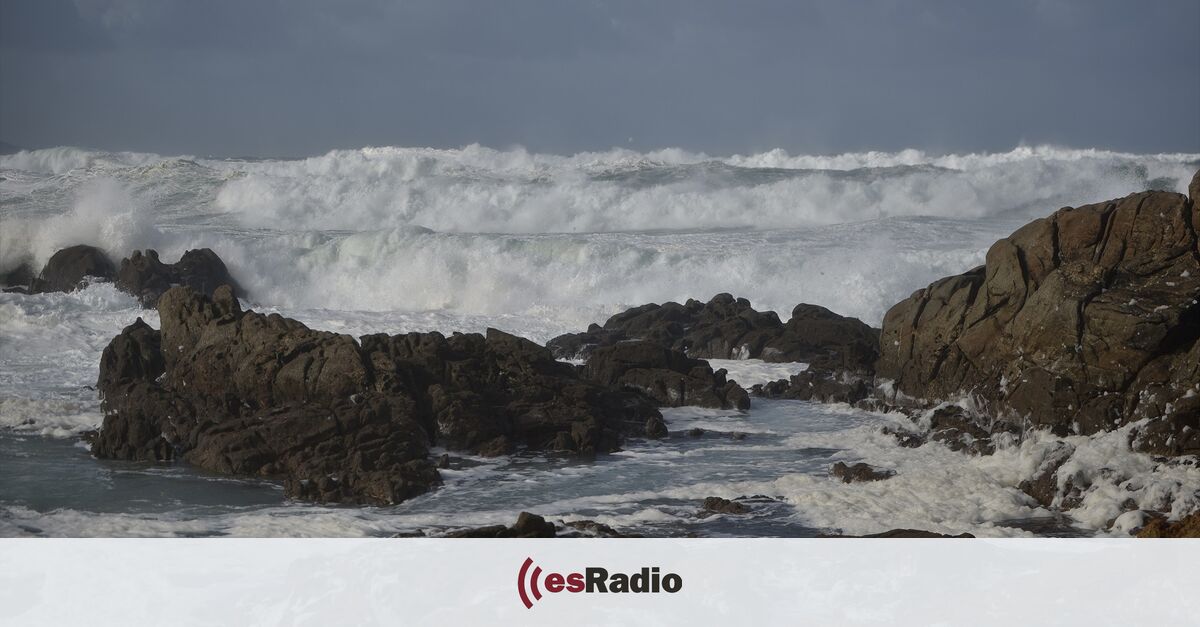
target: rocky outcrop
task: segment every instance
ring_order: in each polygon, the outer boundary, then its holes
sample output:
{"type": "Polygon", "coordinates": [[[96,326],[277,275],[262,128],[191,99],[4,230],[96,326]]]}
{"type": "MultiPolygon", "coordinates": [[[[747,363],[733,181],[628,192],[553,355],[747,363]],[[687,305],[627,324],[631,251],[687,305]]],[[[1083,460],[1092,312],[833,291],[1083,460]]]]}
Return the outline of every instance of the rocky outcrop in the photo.
{"type": "Polygon", "coordinates": [[[115,276],[116,270],[112,262],[103,251],[95,247],[84,245],[76,245],[57,251],[47,262],[37,277],[33,279],[29,285],[29,293],[70,292],[86,284],[88,280],[111,281],[115,276]]]}
{"type": "Polygon", "coordinates": [[[158,300],[162,331],[154,331],[140,320],[123,331],[104,351],[98,383],[106,414],[92,448],[97,457],[160,461],[181,459],[217,473],[282,478],[289,497],[325,502],[396,503],[437,485],[439,476],[427,452],[430,444],[482,454],[505,454],[518,446],[580,454],[615,451],[625,437],[661,437],[667,434],[660,414],[644,396],[583,379],[574,366],[556,361],[545,347],[499,331],[446,337],[437,333],[353,337],[309,329],[293,319],[241,310],[231,288],[224,285],[209,298],[183,286],[170,289],[158,300]]]}
{"type": "Polygon", "coordinates": [[[457,530],[446,533],[443,537],[452,538],[552,538],[557,536],[557,530],[555,524],[546,520],[541,516],[527,512],[521,512],[515,524],[511,526],[495,525],[457,530]]]}
{"type": "Polygon", "coordinates": [[[594,349],[582,372],[585,378],[610,386],[618,386],[638,390],[653,399],[661,407],[676,407],[688,405],[729,409],[750,409],[750,398],[736,382],[726,380],[726,371],[721,369],[714,372],[707,362],[689,357],[681,352],[650,341],[634,340],[594,349]]]}
{"type": "Polygon", "coordinates": [[[828,403],[857,403],[867,398],[871,393],[872,378],[851,372],[822,370],[810,368],[787,379],[782,379],[764,384],[756,384],[751,391],[757,396],[768,398],[800,400],[809,400],[828,403]]]}
{"type": "Polygon", "coordinates": [[[0,274],[0,285],[4,286],[3,291],[9,293],[29,293],[30,286],[36,278],[30,265],[26,262],[22,262],[20,265],[6,272],[0,274]]]}
{"type": "Polygon", "coordinates": [[[144,308],[154,308],[162,295],[173,286],[184,285],[210,297],[219,286],[227,285],[232,288],[235,296],[243,296],[242,290],[230,275],[224,263],[210,248],[187,250],[175,264],[164,264],[159,259],[158,253],[154,249],[136,250],[122,261],[116,275],[116,284],[119,289],[135,296],[144,308]]]}
{"type": "Polygon", "coordinates": [[[175,264],[165,264],[160,261],[157,252],[151,249],[134,251],[131,256],[122,260],[118,269],[104,251],[92,246],[78,245],[56,251],[37,276],[33,277],[26,264],[0,277],[0,283],[10,286],[4,291],[34,294],[56,292],[70,292],[84,286],[90,281],[115,282],[117,288],[136,297],[144,308],[154,308],[159,298],[171,287],[179,285],[187,286],[210,297],[222,285],[230,286],[235,296],[243,296],[242,291],[218,255],[209,248],[187,250],[175,264]]]}
{"type": "Polygon", "coordinates": [[[1140,538],[1200,538],[1200,511],[1197,511],[1177,521],[1171,522],[1162,516],[1152,517],[1135,535],[1140,538]]]}
{"type": "Polygon", "coordinates": [[[1148,423],[1136,429],[1133,442],[1141,450],[1161,455],[1200,454],[1200,267],[1199,216],[1192,199],[1176,193],[1144,192],[1109,202],[1059,210],[1047,218],[1036,220],[990,247],[983,267],[935,282],[890,309],[883,323],[878,376],[892,381],[896,391],[919,404],[971,394],[984,403],[991,414],[1066,434],[1091,434],[1145,419],[1148,423]]]}
{"type": "Polygon", "coordinates": [[[702,504],[701,517],[704,517],[716,514],[738,515],[750,513],[752,509],[745,504],[736,500],[731,500],[713,496],[705,498],[702,504]]]}
{"type": "Polygon", "coordinates": [[[585,333],[561,335],[546,344],[559,358],[587,358],[598,348],[636,339],[655,343],[695,358],[734,359],[756,358],[771,362],[807,362],[817,369],[870,372],[878,354],[878,333],[857,319],[840,316],[822,307],[804,304],[795,306],[790,321],[784,324],[774,312],[759,312],[753,309],[749,301],[720,293],[706,304],[692,299],[681,305],[673,302],[643,305],[612,316],[601,326],[593,324],[585,333]]]}
{"type": "Polygon", "coordinates": [[[850,466],[843,462],[837,462],[830,468],[830,475],[845,483],[870,482],[888,479],[896,475],[895,471],[889,470],[878,470],[865,463],[856,463],[850,466]]]}
{"type": "Polygon", "coordinates": [[[1079,493],[1073,486],[1070,478],[1065,478],[1064,486],[1060,489],[1058,471],[1071,457],[1075,451],[1075,447],[1065,442],[1056,442],[1044,455],[1032,478],[1024,480],[1017,487],[1031,497],[1041,506],[1048,508],[1070,509],[1078,505],[1080,501],[1079,493]]]}
{"type": "Polygon", "coordinates": [[[910,529],[894,529],[883,532],[859,536],[865,538],[899,538],[918,539],[929,538],[933,539],[940,538],[974,538],[975,536],[968,533],[964,533],[956,535],[944,534],[922,530],[910,529]]]}

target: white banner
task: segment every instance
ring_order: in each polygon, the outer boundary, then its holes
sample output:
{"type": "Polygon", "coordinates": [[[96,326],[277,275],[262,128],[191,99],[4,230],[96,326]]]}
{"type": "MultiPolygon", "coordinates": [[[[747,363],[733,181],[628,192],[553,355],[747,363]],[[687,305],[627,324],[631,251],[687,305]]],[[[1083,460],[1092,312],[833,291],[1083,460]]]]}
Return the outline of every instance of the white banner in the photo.
{"type": "Polygon", "coordinates": [[[464,625],[477,624],[566,625],[699,625],[713,623],[781,625],[1091,625],[1200,624],[1200,540],[1074,540],[1052,539],[959,540],[853,539],[553,539],[543,540],[419,539],[307,540],[290,539],[0,539],[0,624],[9,625],[464,625]]]}

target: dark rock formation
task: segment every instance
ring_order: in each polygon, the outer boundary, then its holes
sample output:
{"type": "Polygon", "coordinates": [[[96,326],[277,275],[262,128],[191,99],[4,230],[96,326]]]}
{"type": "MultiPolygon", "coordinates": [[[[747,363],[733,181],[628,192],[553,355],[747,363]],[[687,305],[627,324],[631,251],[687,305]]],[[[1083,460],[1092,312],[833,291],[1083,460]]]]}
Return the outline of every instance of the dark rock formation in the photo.
{"type": "Polygon", "coordinates": [[[496,525],[451,531],[446,533],[444,537],[453,538],[552,538],[557,536],[556,526],[542,517],[528,512],[521,512],[516,523],[512,526],[496,525]]]}
{"type": "Polygon", "coordinates": [[[641,394],[610,388],[580,377],[575,367],[556,361],[544,347],[499,331],[445,337],[438,333],[364,336],[360,344],[348,336],[314,330],[282,316],[242,312],[231,288],[223,286],[210,298],[185,287],[170,288],[157,302],[163,329],[158,333],[139,320],[111,342],[104,352],[98,384],[106,416],[92,450],[98,457],[162,461],[181,459],[214,472],[282,478],[290,497],[326,502],[394,503],[427,490],[439,481],[427,447],[432,443],[483,454],[502,454],[518,446],[586,454],[614,451],[626,435],[660,437],[667,433],[659,412],[641,394]]]}
{"type": "Polygon", "coordinates": [[[924,530],[908,529],[893,529],[884,532],[873,534],[864,535],[863,538],[974,538],[973,534],[965,533],[955,535],[941,534],[924,530]]]}
{"type": "Polygon", "coordinates": [[[0,275],[0,285],[5,286],[3,292],[29,293],[30,287],[36,277],[31,266],[27,263],[22,263],[11,270],[0,275]]]}
{"type": "Polygon", "coordinates": [[[177,263],[163,264],[154,250],[134,251],[130,257],[123,259],[118,269],[103,251],[92,246],[78,245],[56,251],[36,278],[31,276],[27,265],[23,265],[0,278],[0,282],[10,286],[4,291],[30,293],[71,292],[86,284],[87,279],[116,282],[117,288],[138,298],[143,307],[154,308],[162,294],[175,285],[184,285],[210,297],[222,285],[230,286],[235,296],[241,296],[242,292],[221,259],[210,249],[206,248],[186,251],[177,263]]]}
{"type": "Polygon", "coordinates": [[[577,521],[571,521],[562,523],[566,530],[558,535],[558,537],[595,537],[604,538],[637,537],[631,535],[618,532],[611,527],[602,523],[590,520],[581,520],[577,521]]]}
{"type": "Polygon", "coordinates": [[[29,287],[29,293],[70,292],[85,284],[88,278],[110,281],[115,277],[116,269],[114,265],[104,252],[94,246],[76,245],[58,251],[49,259],[36,279],[32,280],[29,287]]]}
{"type": "Polygon", "coordinates": [[[778,398],[798,400],[810,400],[828,403],[840,402],[853,404],[865,399],[871,394],[871,379],[848,371],[833,371],[810,368],[787,379],[782,379],[764,384],[758,384],[752,387],[752,394],[768,398],[778,398]]]}
{"type": "Polygon", "coordinates": [[[1071,509],[1079,504],[1079,493],[1073,489],[1070,479],[1066,480],[1066,489],[1059,490],[1058,471],[1074,453],[1075,447],[1064,442],[1058,442],[1046,453],[1032,478],[1022,481],[1018,486],[1021,491],[1027,494],[1045,508],[1071,509]]]}
{"type": "Polygon", "coordinates": [[[1135,433],[1134,444],[1141,450],[1163,455],[1200,454],[1200,268],[1200,213],[1186,196],[1165,192],[1144,192],[1114,201],[1060,210],[1047,218],[1036,220],[990,247],[984,267],[938,281],[894,306],[884,318],[878,376],[893,380],[897,391],[920,402],[971,394],[989,405],[991,414],[1026,419],[1032,427],[1047,427],[1059,434],[1092,434],[1144,419],[1150,422],[1135,433]]]}
{"type": "Polygon", "coordinates": [[[116,283],[118,288],[137,297],[144,308],[156,307],[159,298],[172,286],[185,285],[205,295],[211,296],[217,288],[223,285],[230,285],[235,296],[243,296],[241,289],[230,275],[224,263],[210,248],[187,250],[175,264],[165,264],[160,261],[157,252],[151,249],[134,251],[131,256],[122,261],[116,275],[116,283]]]}
{"type": "Polygon", "coordinates": [[[643,305],[612,316],[603,326],[593,325],[584,333],[562,335],[550,341],[547,346],[560,358],[588,357],[595,349],[634,339],[645,340],[683,352],[691,357],[727,359],[758,358],[772,362],[806,362],[820,369],[870,373],[878,353],[878,332],[857,319],[840,316],[818,306],[798,304],[785,325],[774,312],[759,312],[753,309],[749,301],[726,294],[719,294],[706,304],[692,299],[682,305],[673,302],[643,305]]]}
{"type": "Polygon", "coordinates": [[[663,407],[678,407],[687,405],[731,409],[749,409],[750,403],[748,395],[737,383],[725,379],[726,371],[722,369],[714,372],[706,361],[691,358],[680,352],[653,342],[634,340],[594,349],[582,373],[585,378],[610,386],[620,386],[637,390],[645,394],[663,407]]]}
{"type": "MultiPolygon", "coordinates": [[[[1200,511],[1197,511],[1175,522],[1170,522],[1164,517],[1160,516],[1152,517],[1135,535],[1140,538],[1200,538],[1200,511]]],[[[1193,188],[1197,183],[1193,180],[1193,188]]]]}
{"type": "Polygon", "coordinates": [[[735,515],[746,514],[751,511],[750,507],[740,502],[713,496],[705,498],[702,504],[702,516],[717,514],[731,514],[735,515]]]}
{"type": "Polygon", "coordinates": [[[843,462],[837,462],[830,468],[830,475],[840,479],[845,483],[866,482],[885,480],[895,476],[895,471],[889,470],[877,470],[871,466],[865,463],[857,463],[852,465],[848,465],[843,462]]]}

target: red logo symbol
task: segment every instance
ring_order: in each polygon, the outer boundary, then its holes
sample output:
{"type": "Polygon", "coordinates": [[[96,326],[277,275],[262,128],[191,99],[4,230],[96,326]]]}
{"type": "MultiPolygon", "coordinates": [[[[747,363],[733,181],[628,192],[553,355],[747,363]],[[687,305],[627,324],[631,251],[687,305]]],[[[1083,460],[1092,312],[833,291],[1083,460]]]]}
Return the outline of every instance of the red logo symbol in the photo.
{"type": "MultiPolygon", "coordinates": [[[[525,580],[530,567],[533,566],[533,560],[527,557],[520,569],[518,575],[517,587],[520,598],[524,605],[529,609],[533,608],[533,604],[526,592],[525,580]]],[[[534,601],[540,600],[542,595],[538,588],[538,579],[542,572],[541,568],[535,566],[530,579],[530,588],[532,592],[534,601]]]]}

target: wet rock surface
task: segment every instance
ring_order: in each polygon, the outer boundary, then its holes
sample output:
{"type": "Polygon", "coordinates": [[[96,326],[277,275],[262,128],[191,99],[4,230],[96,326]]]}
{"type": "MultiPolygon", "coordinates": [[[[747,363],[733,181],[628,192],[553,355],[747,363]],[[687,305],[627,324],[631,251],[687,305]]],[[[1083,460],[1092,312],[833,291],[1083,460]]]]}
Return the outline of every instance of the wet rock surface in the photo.
{"type": "Polygon", "coordinates": [[[1152,517],[1135,535],[1140,538],[1200,538],[1200,510],[1173,522],[1167,520],[1165,516],[1152,517]]]}
{"type": "Polygon", "coordinates": [[[168,290],[158,302],[162,330],[155,331],[139,321],[124,330],[105,350],[98,382],[106,417],[92,449],[98,457],[147,461],[183,460],[218,473],[283,478],[287,496],[320,502],[395,503],[425,491],[440,482],[427,450],[430,444],[487,455],[509,453],[517,446],[586,455],[615,451],[626,437],[665,437],[666,428],[653,404],[639,393],[605,386],[582,378],[575,367],[556,361],[546,348],[493,329],[485,334],[442,334],[373,335],[360,338],[313,330],[283,316],[242,312],[230,286],[223,286],[210,298],[182,286],[168,290]]]}
{"type": "Polygon", "coordinates": [[[865,538],[974,538],[975,536],[968,533],[964,533],[956,535],[942,534],[928,531],[912,529],[894,529],[884,532],[859,536],[865,538]]]}
{"type": "Polygon", "coordinates": [[[119,267],[100,248],[84,245],[76,245],[57,251],[47,262],[39,274],[33,275],[26,263],[0,278],[0,282],[10,286],[5,291],[33,294],[56,292],[70,292],[85,286],[90,281],[114,282],[117,288],[136,297],[144,308],[154,308],[162,295],[173,286],[186,286],[211,297],[217,288],[224,285],[230,286],[235,296],[243,296],[242,291],[219,256],[212,249],[205,248],[186,251],[176,263],[168,264],[161,262],[155,249],[137,250],[121,261],[119,267]]]}
{"type": "Polygon", "coordinates": [[[73,291],[85,285],[90,280],[111,281],[115,277],[116,269],[114,265],[104,252],[94,246],[76,245],[58,251],[52,255],[40,272],[29,284],[29,293],[68,292],[73,291]]]}
{"type": "Polygon", "coordinates": [[[856,463],[850,466],[843,462],[837,462],[830,468],[830,475],[846,483],[868,482],[886,480],[896,475],[895,471],[885,469],[879,470],[865,463],[856,463]]]}
{"type": "Polygon", "coordinates": [[[871,393],[871,378],[847,371],[833,371],[810,368],[787,379],[782,379],[764,384],[758,384],[752,387],[751,393],[757,396],[779,399],[809,400],[827,403],[843,403],[854,404],[868,398],[871,393]]]}
{"type": "Polygon", "coordinates": [[[594,349],[582,371],[584,378],[610,386],[617,386],[635,389],[652,398],[661,407],[678,407],[687,405],[727,409],[750,409],[749,395],[735,382],[726,380],[724,370],[714,371],[706,361],[690,358],[681,352],[649,341],[634,340],[594,349]]]}
{"type": "Polygon", "coordinates": [[[1022,481],[1019,485],[1019,489],[1030,496],[1039,504],[1047,508],[1071,509],[1079,504],[1079,493],[1074,490],[1069,478],[1065,480],[1065,487],[1060,490],[1058,472],[1075,451],[1075,446],[1059,441],[1053,448],[1046,453],[1032,478],[1022,481]]]}
{"type": "Polygon", "coordinates": [[[756,358],[771,362],[805,362],[822,369],[871,372],[878,353],[878,332],[857,319],[840,316],[820,306],[802,304],[795,307],[788,322],[782,322],[774,312],[755,311],[748,300],[720,293],[705,304],[692,299],[684,303],[647,304],[612,316],[602,326],[593,324],[586,332],[559,336],[546,344],[559,358],[588,358],[596,349],[635,339],[651,342],[682,352],[693,358],[737,359],[756,358]]]}
{"type": "MultiPolygon", "coordinates": [[[[1033,221],[991,247],[983,267],[933,283],[891,308],[884,320],[877,376],[893,381],[897,391],[919,401],[975,395],[997,416],[1013,415],[1060,434],[1091,434],[1147,419],[1132,438],[1138,449],[1160,455],[1200,454],[1200,268],[1200,246],[1195,229],[1200,220],[1192,199],[1177,193],[1151,191],[1097,204],[1060,210],[1049,217],[1033,221]]],[[[960,435],[978,437],[968,429],[960,428],[960,435]]]]}
{"type": "Polygon", "coordinates": [[[771,501],[766,497],[739,497],[732,500],[714,496],[710,497],[706,497],[702,503],[699,515],[702,518],[718,514],[737,515],[747,514],[753,511],[750,503],[755,502],[762,502],[758,499],[765,499],[771,501]]]}
{"type": "Polygon", "coordinates": [[[527,512],[521,512],[515,524],[511,526],[495,525],[452,531],[444,534],[444,537],[453,538],[551,538],[556,537],[557,533],[556,527],[552,522],[548,522],[541,516],[527,512]]]}
{"type": "Polygon", "coordinates": [[[187,250],[175,264],[167,264],[160,261],[157,251],[151,249],[134,251],[130,257],[123,259],[116,274],[116,284],[119,289],[137,297],[144,308],[155,308],[159,298],[170,288],[177,285],[184,285],[210,297],[219,286],[229,285],[236,297],[244,295],[237,283],[230,275],[224,263],[210,248],[187,250]]]}

